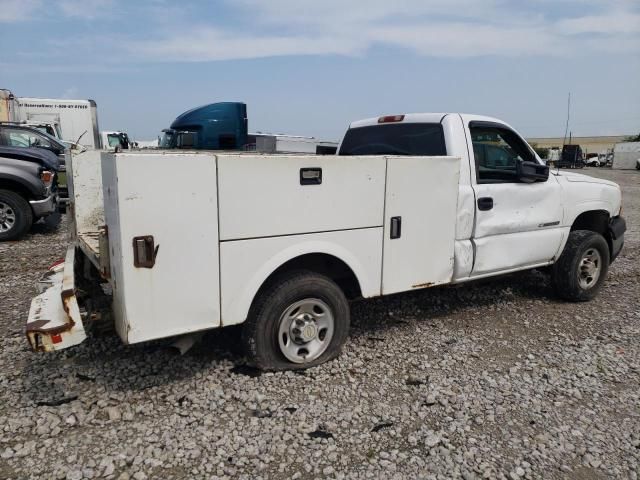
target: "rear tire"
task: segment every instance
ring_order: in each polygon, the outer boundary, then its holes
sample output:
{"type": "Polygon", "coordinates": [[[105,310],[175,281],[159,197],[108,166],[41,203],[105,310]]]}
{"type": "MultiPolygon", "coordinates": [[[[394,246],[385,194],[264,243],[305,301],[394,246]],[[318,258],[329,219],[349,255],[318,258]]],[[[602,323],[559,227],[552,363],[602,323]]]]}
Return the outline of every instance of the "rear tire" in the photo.
{"type": "Polygon", "coordinates": [[[248,318],[243,327],[242,338],[246,354],[250,363],[257,368],[265,370],[287,370],[304,369],[321,364],[338,356],[348,336],[350,320],[349,304],[342,290],[328,277],[308,271],[295,271],[279,277],[258,296],[251,307],[248,318]]]}
{"type": "Polygon", "coordinates": [[[0,241],[16,240],[25,234],[30,228],[33,222],[33,214],[29,203],[21,196],[13,191],[0,189],[0,241]]]}
{"type": "Polygon", "coordinates": [[[575,302],[591,300],[596,296],[604,281],[608,271],[610,255],[609,248],[605,239],[599,234],[591,231],[581,230],[571,231],[563,251],[557,262],[553,265],[551,274],[552,284],[557,295],[566,300],[575,302]]]}

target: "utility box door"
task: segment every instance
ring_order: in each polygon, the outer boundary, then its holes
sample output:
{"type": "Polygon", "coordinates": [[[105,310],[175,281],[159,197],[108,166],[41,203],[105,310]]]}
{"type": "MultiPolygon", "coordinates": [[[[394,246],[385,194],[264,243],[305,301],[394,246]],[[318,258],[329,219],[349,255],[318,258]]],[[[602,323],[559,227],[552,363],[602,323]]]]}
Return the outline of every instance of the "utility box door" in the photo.
{"type": "Polygon", "coordinates": [[[455,157],[387,157],[387,179],[385,213],[382,288],[383,295],[427,287],[451,281],[454,263],[454,250],[459,178],[460,159],[455,157]]]}
{"type": "Polygon", "coordinates": [[[128,153],[124,154],[104,154],[102,160],[103,191],[109,242],[111,279],[116,330],[125,343],[132,343],[181,334],[220,326],[219,264],[217,202],[216,158],[213,154],[196,154],[128,153]],[[153,265],[140,264],[150,251],[153,265]],[[148,240],[154,243],[136,245],[136,239],[148,240]]]}
{"type": "Polygon", "coordinates": [[[319,233],[360,228],[381,227],[383,220],[385,177],[385,160],[384,156],[352,157],[305,155],[271,155],[265,156],[220,154],[218,158],[220,226],[220,240],[224,241],[301,234],[319,233]]]}

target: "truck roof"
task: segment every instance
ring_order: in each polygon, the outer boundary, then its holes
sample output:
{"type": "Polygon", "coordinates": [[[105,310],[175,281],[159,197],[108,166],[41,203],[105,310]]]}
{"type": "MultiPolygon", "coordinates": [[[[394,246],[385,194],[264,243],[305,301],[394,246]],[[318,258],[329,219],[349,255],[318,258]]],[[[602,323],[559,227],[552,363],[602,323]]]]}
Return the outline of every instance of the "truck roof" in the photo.
{"type": "Polygon", "coordinates": [[[376,116],[352,122],[349,126],[349,128],[357,128],[367,126],[377,125],[382,117],[399,115],[405,117],[399,122],[406,123],[440,123],[445,116],[450,115],[457,115],[473,117],[473,120],[493,122],[504,124],[504,122],[498,119],[491,117],[479,115],[448,112],[450,113],[410,113],[376,116]]]}
{"type": "Polygon", "coordinates": [[[46,102],[54,104],[85,104],[89,103],[93,106],[95,105],[95,101],[91,99],[57,99],[47,98],[25,97],[17,97],[18,103],[39,103],[46,102]]]}

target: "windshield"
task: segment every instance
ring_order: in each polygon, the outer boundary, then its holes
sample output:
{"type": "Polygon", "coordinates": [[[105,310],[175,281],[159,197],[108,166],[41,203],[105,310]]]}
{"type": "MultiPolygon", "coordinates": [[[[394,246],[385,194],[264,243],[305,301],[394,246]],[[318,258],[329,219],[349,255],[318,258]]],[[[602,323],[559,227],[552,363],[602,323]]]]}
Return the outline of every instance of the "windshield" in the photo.
{"type": "Polygon", "coordinates": [[[56,133],[51,125],[38,125],[33,128],[35,128],[40,131],[48,134],[55,137],[56,133]]]}
{"type": "Polygon", "coordinates": [[[119,134],[109,134],[107,135],[108,145],[110,147],[120,147],[122,146],[121,139],[119,134]]]}
{"type": "Polygon", "coordinates": [[[160,145],[159,143],[160,148],[172,148],[174,147],[175,137],[175,131],[163,131],[163,134],[160,140],[160,145]]]}
{"type": "Polygon", "coordinates": [[[445,141],[441,124],[415,123],[396,123],[369,126],[349,129],[346,133],[339,151],[339,155],[418,155],[433,156],[446,155],[445,141]]]}

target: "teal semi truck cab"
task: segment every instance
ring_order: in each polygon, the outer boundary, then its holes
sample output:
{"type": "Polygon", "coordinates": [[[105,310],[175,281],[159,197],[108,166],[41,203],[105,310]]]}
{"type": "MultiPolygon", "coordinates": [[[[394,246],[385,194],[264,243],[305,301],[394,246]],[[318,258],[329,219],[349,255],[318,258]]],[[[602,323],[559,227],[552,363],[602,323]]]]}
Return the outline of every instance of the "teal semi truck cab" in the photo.
{"type": "Polygon", "coordinates": [[[219,102],[198,107],[187,111],[177,117],[168,129],[163,130],[163,134],[160,143],[160,148],[173,149],[243,150],[247,143],[248,127],[247,111],[246,104],[241,102],[219,102]]]}

